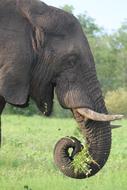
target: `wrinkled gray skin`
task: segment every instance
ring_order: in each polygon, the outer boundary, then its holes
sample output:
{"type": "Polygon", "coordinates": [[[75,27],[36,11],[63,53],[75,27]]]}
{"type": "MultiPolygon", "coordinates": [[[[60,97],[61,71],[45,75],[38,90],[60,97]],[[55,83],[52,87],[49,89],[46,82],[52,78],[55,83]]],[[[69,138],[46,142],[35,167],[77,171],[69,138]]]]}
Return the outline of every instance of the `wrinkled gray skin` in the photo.
{"type": "MultiPolygon", "coordinates": [[[[6,102],[20,107],[27,106],[30,97],[35,101],[39,109],[46,115],[51,115],[54,92],[54,86],[60,104],[66,109],[83,108],[89,108],[100,113],[107,113],[99,83],[96,76],[94,60],[86,38],[79,23],[75,17],[68,13],[54,7],[49,6],[37,0],[1,0],[0,3],[0,112],[1,114],[6,102]]],[[[89,147],[89,151],[93,158],[99,165],[99,166],[93,163],[91,165],[92,171],[89,176],[91,176],[98,172],[104,165],[110,153],[111,139],[111,130],[108,122],[99,122],[88,120],[87,122],[79,121],[78,115],[74,112],[74,116],[80,125],[83,133],[86,137],[89,147]]],[[[63,173],[68,176],[74,178],[85,178],[87,174],[81,173],[75,174],[73,167],[70,167],[74,155],[81,150],[81,144],[77,139],[71,140],[68,138],[63,138],[56,145],[54,153],[55,162],[63,173]],[[73,156],[69,157],[68,154],[68,149],[73,146],[73,156]]]]}

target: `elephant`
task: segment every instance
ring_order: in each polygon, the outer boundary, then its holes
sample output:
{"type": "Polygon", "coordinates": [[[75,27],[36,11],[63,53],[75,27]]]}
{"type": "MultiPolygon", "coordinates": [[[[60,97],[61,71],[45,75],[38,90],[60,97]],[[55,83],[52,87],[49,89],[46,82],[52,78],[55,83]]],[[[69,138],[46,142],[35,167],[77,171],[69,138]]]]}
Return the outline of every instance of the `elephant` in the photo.
{"type": "Polygon", "coordinates": [[[83,172],[79,172],[75,173],[71,164],[74,157],[82,148],[82,143],[77,139],[73,137],[65,137],[58,141],[54,150],[54,159],[56,164],[59,168],[66,176],[77,179],[83,179],[95,175],[105,164],[109,156],[111,147],[111,130],[110,121],[114,120],[121,119],[123,115],[110,115],[107,110],[102,93],[99,81],[98,82],[94,59],[87,39],[77,18],[71,14],[57,8],[48,5],[38,0],[1,0],[0,3],[0,116],[6,103],[8,103],[14,106],[25,107],[29,106],[29,98],[33,99],[40,111],[46,116],[50,116],[52,112],[54,93],[55,92],[61,106],[65,109],[70,109],[84,136],[89,147],[89,152],[92,157],[98,164],[92,163],[90,164],[91,172],[88,176],[83,172]],[[71,157],[68,152],[69,148],[73,149],[71,157]]]}

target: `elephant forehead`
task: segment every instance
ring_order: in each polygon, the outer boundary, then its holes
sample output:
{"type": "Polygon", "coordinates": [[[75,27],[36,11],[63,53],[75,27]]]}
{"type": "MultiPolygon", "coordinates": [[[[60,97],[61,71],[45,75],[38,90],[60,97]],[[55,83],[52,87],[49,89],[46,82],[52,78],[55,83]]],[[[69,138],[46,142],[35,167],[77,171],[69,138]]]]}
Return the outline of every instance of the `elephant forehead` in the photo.
{"type": "Polygon", "coordinates": [[[82,45],[81,47],[81,42],[77,39],[73,37],[67,36],[65,38],[61,39],[57,38],[57,37],[52,39],[51,44],[51,45],[55,51],[55,52],[59,54],[60,53],[64,54],[63,55],[67,53],[70,54],[73,52],[77,53],[80,52],[82,45]]]}
{"type": "Polygon", "coordinates": [[[66,44],[62,44],[60,47],[60,48],[57,49],[58,54],[59,53],[62,53],[63,55],[66,54],[70,54],[76,51],[76,49],[77,49],[75,45],[71,43],[64,43],[66,44]]]}

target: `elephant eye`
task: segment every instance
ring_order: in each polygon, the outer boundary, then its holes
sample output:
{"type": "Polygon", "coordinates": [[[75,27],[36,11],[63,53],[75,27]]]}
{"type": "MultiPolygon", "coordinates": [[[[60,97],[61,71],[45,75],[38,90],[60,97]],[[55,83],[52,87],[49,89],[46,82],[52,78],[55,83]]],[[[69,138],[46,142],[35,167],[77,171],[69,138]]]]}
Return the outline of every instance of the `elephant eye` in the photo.
{"type": "Polygon", "coordinates": [[[76,65],[77,59],[76,57],[70,57],[68,61],[68,66],[70,67],[74,67],[76,65]]]}

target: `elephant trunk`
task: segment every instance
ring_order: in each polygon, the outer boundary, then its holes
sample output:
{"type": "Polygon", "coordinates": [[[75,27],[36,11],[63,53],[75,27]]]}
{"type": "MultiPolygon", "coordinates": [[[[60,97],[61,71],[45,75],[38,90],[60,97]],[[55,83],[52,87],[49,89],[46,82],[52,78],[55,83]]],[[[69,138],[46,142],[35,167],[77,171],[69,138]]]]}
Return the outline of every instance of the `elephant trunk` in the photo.
{"type": "MultiPolygon", "coordinates": [[[[57,166],[58,166],[62,173],[63,173],[67,176],[72,178],[81,179],[95,175],[105,164],[109,156],[111,147],[111,130],[110,123],[109,121],[122,118],[122,115],[108,115],[107,109],[106,109],[99,83],[98,82],[96,76],[91,74],[91,79],[93,80],[86,80],[88,84],[87,83],[88,89],[87,87],[90,101],[91,99],[91,104],[93,108],[93,110],[91,110],[87,108],[82,106],[78,108],[73,108],[73,110],[74,116],[80,127],[82,133],[85,138],[88,149],[89,156],[93,159],[91,159],[90,163],[88,163],[89,168],[89,172],[83,171],[76,171],[75,173],[75,168],[74,164],[75,156],[77,154],[81,151],[83,147],[80,141],[73,137],[66,137],[59,140],[55,147],[54,154],[54,159],[57,166]],[[69,151],[70,147],[73,150],[71,156],[69,152],[69,151]]],[[[86,158],[80,162],[84,163],[85,159],[86,158]]]]}
{"type": "MultiPolygon", "coordinates": [[[[73,164],[74,156],[82,150],[82,144],[76,139],[71,137],[69,138],[63,138],[56,144],[54,154],[55,163],[64,174],[69,177],[79,179],[83,179],[94,175],[103,167],[107,160],[110,153],[111,143],[111,129],[109,121],[97,121],[93,120],[90,118],[86,118],[78,112],[80,110],[78,109],[73,109],[74,116],[79,125],[80,128],[82,133],[85,138],[88,149],[89,154],[92,158],[93,161],[89,164],[90,172],[88,173],[81,171],[75,172],[75,169],[73,164]],[[72,155],[70,157],[69,154],[69,148],[73,149],[72,155]]],[[[96,98],[98,99],[93,99],[95,110],[97,112],[103,113],[107,114],[107,112],[102,96],[98,97],[96,98]]],[[[94,91],[95,92],[93,89],[92,95],[94,91]]],[[[96,97],[96,96],[93,96],[93,98],[96,97]]],[[[98,89],[100,88],[95,88],[98,89]]]]}
{"type": "Polygon", "coordinates": [[[76,172],[75,174],[75,169],[72,163],[75,155],[82,150],[82,146],[80,142],[76,138],[72,137],[67,137],[63,138],[56,144],[54,154],[55,162],[62,172],[67,176],[72,178],[81,179],[95,175],[104,165],[106,162],[110,153],[111,143],[111,129],[108,122],[103,122],[89,120],[86,124],[86,126],[84,121],[80,121],[76,118],[80,126],[80,128],[82,132],[86,139],[86,143],[88,144],[88,150],[94,162],[91,162],[90,167],[90,172],[91,173],[87,174],[83,172],[76,172]],[[73,148],[73,155],[69,156],[69,148],[73,148]]]}

